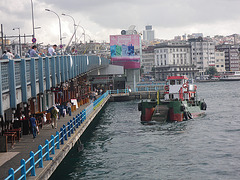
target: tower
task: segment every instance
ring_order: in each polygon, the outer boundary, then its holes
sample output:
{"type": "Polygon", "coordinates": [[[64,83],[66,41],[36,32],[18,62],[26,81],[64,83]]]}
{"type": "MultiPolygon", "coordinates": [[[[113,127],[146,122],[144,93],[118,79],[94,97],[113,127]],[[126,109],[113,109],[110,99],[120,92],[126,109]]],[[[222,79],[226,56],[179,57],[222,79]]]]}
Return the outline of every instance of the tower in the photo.
{"type": "Polygon", "coordinates": [[[146,27],[145,25],[145,30],[143,32],[143,40],[146,41],[150,42],[154,40],[154,30],[152,29],[152,25],[147,25],[146,27]]]}

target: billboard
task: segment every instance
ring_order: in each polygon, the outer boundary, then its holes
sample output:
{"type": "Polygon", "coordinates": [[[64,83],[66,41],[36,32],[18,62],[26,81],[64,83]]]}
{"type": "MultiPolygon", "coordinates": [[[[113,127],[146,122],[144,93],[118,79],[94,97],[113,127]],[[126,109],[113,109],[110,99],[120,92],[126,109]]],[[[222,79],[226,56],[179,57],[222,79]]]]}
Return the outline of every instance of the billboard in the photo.
{"type": "Polygon", "coordinates": [[[133,69],[140,68],[140,40],[141,40],[139,35],[135,34],[133,35],[110,35],[110,42],[111,58],[112,64],[117,65],[124,66],[125,69],[133,69]]]}

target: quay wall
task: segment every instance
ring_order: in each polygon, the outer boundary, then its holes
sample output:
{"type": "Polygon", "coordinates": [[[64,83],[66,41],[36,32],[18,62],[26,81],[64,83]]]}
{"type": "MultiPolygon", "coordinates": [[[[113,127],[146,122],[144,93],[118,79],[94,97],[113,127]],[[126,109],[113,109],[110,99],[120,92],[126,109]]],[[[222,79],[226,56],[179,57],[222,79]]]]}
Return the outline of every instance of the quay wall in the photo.
{"type": "MultiPolygon", "coordinates": [[[[138,99],[142,100],[140,99],[156,99],[157,97],[157,91],[139,91],[137,92],[130,92],[127,94],[121,95],[123,96],[115,95],[117,96],[112,95],[110,99],[110,101],[125,101],[138,99]]],[[[160,90],[160,98],[164,98],[164,91],[162,90],[160,90]]]]}
{"type": "Polygon", "coordinates": [[[107,97],[103,99],[99,106],[97,106],[95,110],[91,113],[83,123],[79,129],[69,138],[67,142],[65,142],[63,146],[60,149],[56,150],[55,154],[53,155],[51,155],[52,160],[48,161],[43,161],[43,168],[36,168],[36,176],[30,176],[27,178],[31,180],[35,179],[40,180],[45,179],[49,179],[59,165],[66,156],[68,153],[77,142],[81,136],[94,119],[108,101],[110,97],[110,95],[107,96],[107,97]]]}

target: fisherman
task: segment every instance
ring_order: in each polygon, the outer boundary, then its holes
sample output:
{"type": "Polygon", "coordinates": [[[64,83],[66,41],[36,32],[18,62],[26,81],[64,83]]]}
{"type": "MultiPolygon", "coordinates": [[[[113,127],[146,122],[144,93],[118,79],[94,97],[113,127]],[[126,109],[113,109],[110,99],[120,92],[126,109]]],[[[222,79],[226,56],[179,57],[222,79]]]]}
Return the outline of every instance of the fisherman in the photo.
{"type": "Polygon", "coordinates": [[[30,51],[30,57],[36,57],[37,55],[37,46],[35,45],[33,45],[31,50],[30,51]]]}
{"type": "Polygon", "coordinates": [[[48,53],[52,56],[55,55],[57,46],[55,43],[53,46],[48,49],[48,53]]]}

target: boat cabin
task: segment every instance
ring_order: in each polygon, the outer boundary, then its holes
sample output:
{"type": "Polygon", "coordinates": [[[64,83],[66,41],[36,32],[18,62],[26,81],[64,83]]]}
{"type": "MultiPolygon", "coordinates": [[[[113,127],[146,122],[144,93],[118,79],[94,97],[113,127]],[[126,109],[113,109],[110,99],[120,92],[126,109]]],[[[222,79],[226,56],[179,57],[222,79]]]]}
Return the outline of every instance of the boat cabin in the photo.
{"type": "Polygon", "coordinates": [[[165,100],[194,100],[196,96],[196,89],[197,87],[192,84],[189,84],[188,79],[187,77],[183,76],[169,76],[167,79],[166,85],[164,86],[165,92],[165,100]]]}

